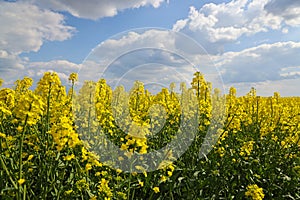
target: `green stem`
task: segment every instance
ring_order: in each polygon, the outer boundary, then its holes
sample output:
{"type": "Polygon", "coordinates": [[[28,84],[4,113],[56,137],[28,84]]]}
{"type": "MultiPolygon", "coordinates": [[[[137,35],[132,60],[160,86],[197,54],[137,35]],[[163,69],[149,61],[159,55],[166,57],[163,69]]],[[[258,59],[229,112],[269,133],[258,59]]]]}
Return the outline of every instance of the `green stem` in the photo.
{"type": "Polygon", "coordinates": [[[0,155],[0,158],[1,164],[3,168],[7,174],[9,178],[15,189],[18,189],[18,186],[17,185],[11,176],[10,173],[7,168],[2,158],[2,155],[0,155]]]}
{"type": "Polygon", "coordinates": [[[129,177],[128,186],[127,199],[131,198],[130,197],[130,184],[131,178],[132,176],[130,171],[129,177]]]}
{"type": "MultiPolygon", "coordinates": [[[[24,137],[27,123],[28,117],[28,115],[26,115],[26,117],[23,128],[21,135],[21,136],[19,144],[19,154],[20,152],[19,161],[19,180],[22,179],[22,169],[23,165],[22,161],[23,147],[24,137]]],[[[21,186],[19,183],[18,188],[18,198],[21,199],[21,186]]]]}
{"type": "Polygon", "coordinates": [[[71,97],[70,101],[72,102],[74,93],[74,81],[72,81],[71,91],[72,93],[71,92],[71,97]]]}
{"type": "Polygon", "coordinates": [[[24,185],[23,199],[24,200],[26,200],[26,185],[24,185]]]}
{"type": "Polygon", "coordinates": [[[150,200],[152,199],[154,192],[155,191],[152,191],[150,196],[149,199],[150,200]]]}

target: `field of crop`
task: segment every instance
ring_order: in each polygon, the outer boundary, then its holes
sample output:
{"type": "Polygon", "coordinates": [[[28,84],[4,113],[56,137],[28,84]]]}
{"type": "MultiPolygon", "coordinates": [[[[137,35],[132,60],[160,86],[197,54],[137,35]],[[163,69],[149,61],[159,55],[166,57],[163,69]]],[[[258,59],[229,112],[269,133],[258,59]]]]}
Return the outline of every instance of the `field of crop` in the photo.
{"type": "Polygon", "coordinates": [[[258,97],[254,88],[245,96],[237,97],[235,88],[231,88],[227,95],[222,95],[218,89],[212,89],[212,85],[206,81],[201,73],[195,73],[190,85],[180,84],[180,92],[175,92],[173,84],[154,95],[145,89],[143,83],[137,81],[128,93],[121,85],[112,91],[103,78],[97,82],[85,82],[80,91],[76,93],[73,88],[77,80],[77,74],[71,74],[69,78],[72,86],[67,92],[56,73],[46,72],[34,90],[29,89],[34,82],[29,77],[16,81],[14,88],[0,88],[0,199],[257,199],[300,199],[300,97],[281,97],[276,91],[272,97],[258,97]],[[174,147],[154,157],[148,156],[151,152],[156,152],[180,137],[174,147]],[[108,149],[111,143],[120,150],[113,154],[108,149]],[[210,132],[208,145],[204,151],[202,147],[208,137],[207,132],[210,132]],[[181,152],[182,147],[188,147],[181,152]]]}

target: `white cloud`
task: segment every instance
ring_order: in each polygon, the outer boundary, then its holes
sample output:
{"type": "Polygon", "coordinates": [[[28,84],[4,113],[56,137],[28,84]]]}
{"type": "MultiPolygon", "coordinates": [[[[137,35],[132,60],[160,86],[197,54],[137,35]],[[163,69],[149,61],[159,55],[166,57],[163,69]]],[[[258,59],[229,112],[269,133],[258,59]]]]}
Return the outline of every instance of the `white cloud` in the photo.
{"type": "Polygon", "coordinates": [[[289,29],[287,28],[283,28],[282,31],[282,33],[286,34],[289,33],[289,29]]]}
{"type": "MultiPolygon", "coordinates": [[[[69,84],[68,77],[73,72],[78,73],[78,72],[82,64],[78,64],[65,60],[54,60],[47,62],[31,62],[25,59],[21,59],[17,56],[10,59],[5,59],[4,61],[12,61],[7,65],[13,66],[8,68],[0,68],[0,74],[1,74],[0,78],[4,79],[4,86],[9,87],[13,86],[15,81],[18,79],[23,79],[26,75],[34,80],[35,85],[41,77],[42,77],[44,73],[49,71],[58,73],[64,86],[69,84]],[[13,67],[15,63],[19,66],[13,67]]],[[[1,55],[4,53],[0,51],[0,62],[0,66],[5,66],[1,57],[1,55]]]]}
{"type": "Polygon", "coordinates": [[[85,80],[97,80],[104,74],[107,79],[115,80],[117,77],[121,77],[125,73],[132,68],[151,62],[156,62],[171,63],[168,56],[158,53],[158,51],[163,52],[167,49],[174,49],[175,44],[174,37],[168,37],[170,33],[166,30],[154,30],[150,29],[144,30],[140,29],[140,30],[125,32],[101,43],[94,49],[91,52],[83,64],[80,70],[79,79],[82,83],[85,80]]]}
{"type": "Polygon", "coordinates": [[[101,57],[112,59],[111,56],[119,56],[130,51],[142,48],[147,48],[170,49],[175,49],[175,39],[173,35],[167,30],[145,29],[139,29],[141,30],[131,31],[126,33],[122,33],[119,38],[114,37],[105,41],[100,44],[101,48],[98,48],[99,56],[105,55],[101,57]]]}
{"type": "Polygon", "coordinates": [[[70,1],[66,0],[23,0],[33,2],[41,7],[58,11],[66,11],[74,16],[82,18],[93,19],[95,20],[100,18],[107,17],[111,17],[116,15],[120,11],[131,8],[137,8],[145,6],[152,6],[155,8],[159,7],[164,0],[132,0],[128,1],[120,0],[88,0],[90,1],[74,0],[70,1]]]}
{"type": "MultiPolygon", "coordinates": [[[[65,60],[57,60],[46,62],[31,62],[27,59],[18,56],[23,52],[38,51],[46,39],[52,41],[57,40],[61,41],[70,38],[75,29],[64,24],[64,15],[49,10],[60,11],[66,11],[77,17],[93,19],[116,15],[121,10],[146,6],[158,7],[164,0],[138,0],[126,1],[108,0],[102,1],[94,0],[83,3],[78,0],[68,1],[49,0],[22,0],[15,3],[0,2],[0,22],[2,26],[0,30],[0,75],[11,82],[26,75],[31,76],[36,81],[47,71],[57,71],[65,84],[70,73],[79,71],[79,76],[100,78],[105,66],[110,65],[111,69],[106,71],[106,75],[111,78],[117,77],[127,70],[124,77],[133,80],[140,77],[149,82],[164,84],[178,79],[181,75],[190,81],[195,70],[201,70],[209,80],[216,80],[216,70],[213,63],[217,63],[227,87],[233,85],[242,92],[248,92],[250,88],[254,87],[261,91],[260,95],[272,95],[273,91],[278,91],[285,95],[299,94],[300,74],[299,66],[300,62],[300,43],[294,42],[279,42],[272,44],[263,44],[237,52],[227,52],[220,54],[223,45],[229,43],[235,44],[243,35],[250,36],[260,32],[267,32],[271,30],[278,30],[288,35],[290,26],[298,26],[300,21],[298,14],[299,4],[290,7],[287,3],[281,3],[284,13],[269,5],[276,5],[281,1],[271,0],[236,0],[228,3],[214,4],[206,4],[200,9],[191,6],[189,16],[185,19],[177,20],[172,29],[178,33],[167,30],[134,30],[105,41],[90,56],[85,65],[76,64],[65,60]],[[204,48],[195,43],[187,36],[181,33],[189,35],[197,40],[204,48]]],[[[260,40],[264,43],[269,41],[260,40]]]]}
{"type": "Polygon", "coordinates": [[[296,95],[300,95],[299,87],[300,81],[300,68],[298,67],[300,63],[300,43],[290,41],[288,42],[280,42],[269,44],[260,44],[254,47],[245,49],[239,52],[226,52],[221,55],[217,55],[205,54],[200,47],[191,49],[192,43],[183,35],[166,30],[150,30],[152,29],[138,32],[133,31],[109,40],[105,41],[98,46],[99,50],[95,49],[91,56],[93,63],[94,69],[88,65],[83,67],[82,73],[88,77],[92,77],[98,75],[97,79],[102,72],[101,66],[109,65],[109,68],[104,73],[109,80],[115,80],[119,77],[124,76],[120,83],[128,83],[128,79],[132,81],[140,79],[144,82],[150,82],[166,86],[173,80],[181,79],[183,77],[187,79],[188,86],[195,70],[199,70],[204,73],[207,80],[212,81],[214,87],[222,88],[223,87],[218,76],[218,72],[214,66],[214,62],[219,70],[225,83],[226,91],[231,86],[237,87],[239,95],[245,95],[253,86],[257,89],[258,95],[269,96],[278,90],[283,96],[296,95]],[[182,59],[171,54],[167,49],[171,49],[173,53],[180,55],[194,64],[196,64],[196,69],[189,63],[185,63],[182,59]],[[95,63],[100,56],[103,65],[95,63]],[[158,63],[153,65],[153,61],[158,63]],[[173,69],[168,67],[173,65],[173,69]]]}
{"type": "Polygon", "coordinates": [[[253,86],[256,89],[257,93],[257,95],[262,96],[273,96],[274,92],[279,92],[281,96],[300,96],[300,91],[298,86],[300,85],[300,78],[296,78],[292,79],[287,79],[270,81],[256,82],[246,82],[230,84],[225,84],[225,88],[228,93],[230,87],[234,87],[237,88],[237,95],[240,96],[246,95],[250,90],[253,86]]]}
{"type": "Polygon", "coordinates": [[[71,73],[77,73],[79,70],[81,65],[65,60],[51,60],[53,61],[45,62],[35,62],[27,63],[27,66],[25,71],[24,72],[25,75],[31,77],[36,81],[40,79],[43,75],[45,72],[49,71],[53,72],[57,72],[63,83],[66,84],[68,83],[68,78],[71,73]]]}
{"type": "Polygon", "coordinates": [[[0,48],[0,78],[4,80],[5,81],[7,85],[13,85],[14,81],[17,79],[23,78],[22,77],[22,71],[24,70],[25,66],[26,60],[19,57],[18,55],[12,54],[4,50],[1,50],[0,48]]]}
{"type": "Polygon", "coordinates": [[[300,26],[300,14],[299,16],[300,10],[300,1],[296,0],[271,0],[270,2],[265,5],[265,10],[269,11],[268,12],[281,17],[284,19],[285,24],[292,26],[300,26]]]}
{"type": "Polygon", "coordinates": [[[60,41],[65,40],[71,37],[74,30],[72,27],[64,25],[64,19],[63,15],[46,10],[41,9],[36,6],[25,3],[15,2],[16,3],[2,1],[0,4],[0,22],[1,26],[0,33],[0,49],[17,55],[23,52],[38,51],[43,43],[44,40],[52,41],[56,40],[60,41]]]}
{"type": "Polygon", "coordinates": [[[103,75],[108,80],[114,81],[122,77],[129,79],[123,82],[132,82],[136,80],[141,80],[145,82],[154,82],[167,85],[173,81],[175,82],[186,81],[188,85],[195,71],[200,70],[208,75],[212,80],[217,73],[212,61],[210,57],[201,46],[198,45],[194,40],[183,34],[169,30],[161,29],[137,29],[114,37],[101,43],[98,47],[93,50],[82,66],[79,76],[80,80],[97,80],[103,75]]]}
{"type": "Polygon", "coordinates": [[[173,30],[175,31],[179,31],[185,27],[188,21],[188,19],[183,19],[185,20],[178,20],[173,26],[173,30]]]}
{"type": "Polygon", "coordinates": [[[289,66],[291,67],[282,68],[281,71],[280,76],[286,78],[296,78],[300,77],[300,66],[289,66]]]}
{"type": "MultiPolygon", "coordinates": [[[[298,66],[300,62],[300,43],[294,42],[279,42],[271,44],[260,44],[255,47],[249,48],[239,52],[227,52],[221,55],[216,55],[206,54],[204,50],[194,44],[185,36],[180,33],[164,30],[150,30],[141,31],[132,31],[106,41],[100,44],[98,48],[90,55],[89,62],[93,61],[92,65],[88,64],[82,66],[81,73],[87,77],[93,77],[97,80],[101,75],[103,71],[108,79],[114,80],[124,74],[133,81],[142,78],[146,81],[161,82],[168,78],[169,82],[179,77],[178,74],[182,74],[189,82],[195,69],[203,72],[208,80],[213,82],[214,87],[222,87],[218,76],[219,70],[226,85],[235,84],[239,87],[253,85],[257,83],[261,86],[265,82],[278,82],[284,79],[293,79],[297,78],[298,73],[294,73],[298,70],[290,70],[288,75],[281,69],[293,66],[298,66]],[[167,73],[162,66],[160,71],[154,67],[158,64],[165,66],[172,66],[167,73]],[[153,66],[152,71],[149,64],[156,62],[153,66]],[[172,73],[173,68],[179,73],[172,73]],[[109,70],[104,67],[109,65],[109,70]],[[186,63],[184,59],[191,61],[186,63]],[[218,68],[216,70],[214,62],[218,68]],[[176,57],[172,53],[177,55],[176,57]]],[[[290,90],[293,87],[289,86],[290,90]]]]}
{"type": "Polygon", "coordinates": [[[280,76],[285,77],[300,77],[300,71],[295,71],[297,72],[289,72],[280,74],[280,76]]]}
{"type": "MultiPolygon", "coordinates": [[[[12,54],[4,50],[0,50],[0,66],[9,67],[11,68],[18,69],[23,69],[24,67],[23,63],[25,62],[15,54],[12,54]]],[[[1,67],[0,68],[1,70],[1,67]]]]}
{"type": "Polygon", "coordinates": [[[73,72],[77,72],[80,68],[80,64],[78,64],[65,60],[51,60],[53,61],[45,62],[32,62],[28,64],[30,68],[38,68],[51,69],[53,70],[57,69],[59,71],[63,71],[67,70],[73,72]]]}
{"type": "MultiPolygon", "coordinates": [[[[173,26],[173,30],[180,31],[194,36],[200,43],[204,45],[208,52],[216,54],[217,53],[222,53],[222,46],[229,43],[235,43],[242,35],[251,36],[260,32],[267,32],[271,30],[280,30],[282,27],[282,23],[284,19],[280,16],[267,12],[264,8],[269,1],[270,0],[236,0],[226,3],[216,4],[212,3],[206,4],[198,10],[194,7],[191,7],[188,17],[185,19],[178,20],[173,26]]],[[[286,32],[289,30],[285,29],[282,31],[286,32]]]]}
{"type": "Polygon", "coordinates": [[[223,73],[223,80],[227,83],[253,82],[272,81],[285,79],[289,78],[293,78],[297,75],[296,70],[291,70],[293,66],[298,66],[300,62],[299,53],[300,55],[300,43],[289,41],[291,42],[280,42],[272,44],[263,44],[256,47],[249,48],[244,50],[240,52],[228,52],[221,56],[217,64],[222,69],[223,73]],[[293,77],[289,76],[293,74],[293,77]]]}
{"type": "Polygon", "coordinates": [[[26,3],[16,2],[2,2],[0,4],[0,22],[1,26],[0,33],[0,66],[1,76],[10,86],[17,79],[21,78],[25,73],[25,68],[28,63],[28,59],[19,57],[20,53],[33,51],[35,52],[39,50],[45,40],[52,41],[60,41],[65,40],[71,37],[74,30],[74,28],[64,24],[64,16],[60,14],[47,10],[38,8],[37,6],[26,3]]]}

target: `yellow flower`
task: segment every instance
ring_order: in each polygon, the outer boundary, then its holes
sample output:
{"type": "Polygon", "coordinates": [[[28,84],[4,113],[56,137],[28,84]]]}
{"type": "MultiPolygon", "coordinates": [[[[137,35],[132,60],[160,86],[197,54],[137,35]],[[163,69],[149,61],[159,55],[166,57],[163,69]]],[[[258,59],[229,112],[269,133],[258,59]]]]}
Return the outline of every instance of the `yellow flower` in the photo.
{"type": "Polygon", "coordinates": [[[31,91],[27,90],[23,92],[19,94],[18,94],[17,98],[18,100],[13,110],[16,117],[18,119],[22,122],[24,123],[26,122],[29,126],[33,125],[37,123],[41,117],[43,113],[43,109],[44,103],[40,98],[40,97],[35,94],[31,91]]]}
{"type": "Polygon", "coordinates": [[[103,178],[102,178],[99,185],[98,186],[99,192],[101,193],[105,193],[108,198],[109,198],[113,195],[111,189],[108,184],[109,181],[103,178]]]}
{"type": "Polygon", "coordinates": [[[22,126],[18,126],[17,129],[18,132],[22,132],[23,128],[22,126]]]}
{"type": "Polygon", "coordinates": [[[102,171],[101,174],[103,176],[107,176],[108,174],[108,172],[106,171],[102,171]]]}
{"type": "Polygon", "coordinates": [[[128,148],[129,147],[125,144],[122,144],[121,146],[121,150],[127,150],[128,148]]]}
{"type": "Polygon", "coordinates": [[[75,155],[73,154],[65,156],[64,155],[64,160],[69,161],[75,158],[75,155]]]}
{"type": "Polygon", "coordinates": [[[129,158],[131,158],[133,154],[132,152],[127,152],[129,151],[126,152],[123,154],[129,158]]]}
{"type": "Polygon", "coordinates": [[[175,168],[174,168],[173,164],[172,164],[168,166],[171,171],[173,172],[175,168]]]}
{"type": "Polygon", "coordinates": [[[136,172],[132,172],[131,175],[133,176],[137,176],[138,173],[136,172]]]}
{"type": "Polygon", "coordinates": [[[0,132],[0,138],[4,138],[5,140],[6,136],[5,134],[0,132]]]}
{"type": "Polygon", "coordinates": [[[256,142],[252,141],[247,141],[249,142],[244,142],[244,144],[241,148],[240,155],[243,156],[248,156],[250,155],[252,150],[253,150],[253,144],[256,142]]]}
{"type": "Polygon", "coordinates": [[[72,188],[71,190],[65,191],[66,196],[67,195],[69,195],[73,192],[72,188]]]}
{"type": "Polygon", "coordinates": [[[86,171],[88,171],[92,169],[92,165],[89,163],[87,163],[85,167],[86,171]]]}
{"type": "Polygon", "coordinates": [[[78,79],[78,74],[76,73],[71,73],[69,77],[69,80],[73,82],[72,83],[76,82],[78,79]]]}
{"type": "Polygon", "coordinates": [[[134,167],[136,168],[136,169],[140,171],[145,171],[145,168],[141,166],[138,165],[134,167]]]}
{"type": "Polygon", "coordinates": [[[143,174],[146,178],[148,176],[146,171],[144,171],[143,174]]]}
{"type": "Polygon", "coordinates": [[[97,196],[93,196],[89,199],[92,200],[97,200],[97,196]]]}
{"type": "Polygon", "coordinates": [[[87,189],[89,186],[89,185],[86,181],[85,179],[80,179],[82,180],[78,180],[75,184],[78,190],[82,191],[83,190],[87,189]]]}
{"type": "Polygon", "coordinates": [[[247,186],[247,191],[245,193],[246,196],[252,197],[253,200],[262,200],[264,197],[265,196],[263,192],[263,189],[258,187],[256,184],[251,185],[247,186]]]}
{"type": "Polygon", "coordinates": [[[96,176],[100,176],[102,174],[100,172],[96,172],[95,175],[96,176]]]}
{"type": "Polygon", "coordinates": [[[141,154],[146,154],[147,152],[147,146],[142,146],[139,152],[141,154]]]}
{"type": "Polygon", "coordinates": [[[19,179],[18,181],[19,185],[20,185],[24,184],[25,180],[26,179],[19,179]]]}
{"type": "Polygon", "coordinates": [[[161,182],[165,182],[167,179],[167,177],[165,176],[161,176],[160,180],[161,182]]]}
{"type": "Polygon", "coordinates": [[[144,182],[140,181],[138,181],[140,186],[143,187],[144,186],[144,182]]]}
{"type": "Polygon", "coordinates": [[[118,198],[119,199],[125,199],[123,200],[127,199],[126,194],[122,192],[117,192],[118,198]]]}
{"type": "Polygon", "coordinates": [[[1,88],[3,81],[4,83],[3,79],[0,78],[0,86],[1,88]]]}
{"type": "Polygon", "coordinates": [[[159,187],[155,187],[154,186],[153,191],[156,193],[160,192],[159,187]]]}
{"type": "Polygon", "coordinates": [[[35,155],[29,155],[27,160],[30,161],[34,156],[35,155]]]}

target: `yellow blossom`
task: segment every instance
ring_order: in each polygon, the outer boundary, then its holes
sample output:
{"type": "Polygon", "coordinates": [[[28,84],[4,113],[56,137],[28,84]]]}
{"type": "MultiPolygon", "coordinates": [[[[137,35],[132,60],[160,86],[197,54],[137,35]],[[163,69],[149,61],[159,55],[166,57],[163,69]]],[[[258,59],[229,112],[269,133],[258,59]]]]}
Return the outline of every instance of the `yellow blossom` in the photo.
{"type": "Polygon", "coordinates": [[[256,184],[251,185],[247,186],[247,191],[245,193],[246,196],[250,197],[254,200],[262,200],[264,197],[265,196],[263,192],[263,189],[258,187],[256,184]]]}
{"type": "Polygon", "coordinates": [[[155,193],[159,193],[160,192],[159,187],[154,187],[153,190],[155,193]]]}
{"type": "Polygon", "coordinates": [[[18,181],[19,185],[20,185],[24,184],[25,180],[26,179],[19,179],[18,181]]]}
{"type": "Polygon", "coordinates": [[[118,198],[121,199],[126,200],[127,198],[125,193],[121,192],[117,192],[118,198]]]}
{"type": "Polygon", "coordinates": [[[241,148],[240,155],[243,156],[248,156],[250,155],[252,150],[253,150],[253,144],[256,142],[252,141],[247,141],[249,142],[244,142],[244,144],[241,148]]]}
{"type": "Polygon", "coordinates": [[[162,175],[160,179],[161,182],[163,182],[167,181],[167,177],[162,175]]]}
{"type": "Polygon", "coordinates": [[[78,74],[76,73],[71,73],[68,79],[71,81],[72,81],[72,83],[76,82],[78,79],[78,74]]]}
{"type": "Polygon", "coordinates": [[[113,195],[111,190],[108,184],[110,182],[106,180],[107,179],[102,178],[98,187],[100,193],[102,193],[106,194],[107,198],[113,197],[111,196],[113,195]]]}
{"type": "Polygon", "coordinates": [[[27,161],[33,160],[31,159],[35,156],[33,155],[29,155],[27,159],[27,161]]]}
{"type": "Polygon", "coordinates": [[[17,129],[18,132],[22,132],[23,131],[23,127],[22,126],[18,126],[17,129]]]}
{"type": "Polygon", "coordinates": [[[0,138],[4,138],[5,140],[6,136],[5,134],[0,132],[0,138]]]}
{"type": "Polygon", "coordinates": [[[65,193],[66,195],[70,195],[73,191],[72,189],[70,190],[65,191],[65,193]]]}
{"type": "Polygon", "coordinates": [[[100,172],[96,172],[95,175],[96,176],[100,176],[102,174],[100,172]]]}
{"type": "Polygon", "coordinates": [[[97,200],[97,196],[93,196],[89,199],[92,200],[97,200]]]}
{"type": "Polygon", "coordinates": [[[75,158],[75,155],[73,154],[65,156],[64,155],[64,160],[69,161],[75,158]]]}
{"type": "Polygon", "coordinates": [[[142,188],[144,186],[144,182],[140,181],[138,181],[139,184],[142,188]]]}
{"type": "Polygon", "coordinates": [[[92,169],[92,165],[89,163],[88,162],[85,166],[85,170],[88,171],[92,169]]]}

